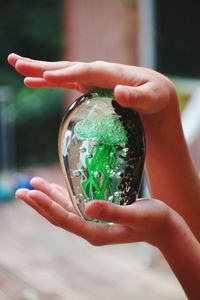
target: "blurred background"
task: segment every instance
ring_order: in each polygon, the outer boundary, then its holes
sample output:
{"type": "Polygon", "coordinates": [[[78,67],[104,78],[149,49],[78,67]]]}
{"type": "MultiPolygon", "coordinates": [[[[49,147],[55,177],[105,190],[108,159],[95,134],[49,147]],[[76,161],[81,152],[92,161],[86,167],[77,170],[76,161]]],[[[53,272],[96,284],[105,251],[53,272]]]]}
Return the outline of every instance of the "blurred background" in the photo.
{"type": "MultiPolygon", "coordinates": [[[[56,89],[30,89],[24,86],[22,78],[7,63],[7,55],[13,52],[36,59],[54,61],[63,59],[81,61],[101,60],[149,67],[159,71],[170,77],[175,83],[179,96],[184,130],[191,153],[196,165],[200,170],[200,107],[199,103],[200,91],[199,87],[200,69],[200,42],[198,38],[198,30],[200,26],[199,12],[200,4],[197,0],[190,2],[183,0],[168,1],[148,0],[108,0],[104,1],[92,0],[28,0],[10,1],[0,0],[0,157],[0,225],[1,229],[0,258],[0,300],[15,299],[42,300],[117,299],[186,299],[177,281],[160,254],[156,249],[142,243],[96,249],[80,239],[53,227],[24,205],[13,199],[15,190],[20,187],[30,187],[28,181],[34,175],[43,176],[47,179],[64,185],[57,154],[57,139],[60,120],[67,105],[77,97],[77,93],[56,89]]],[[[144,186],[143,194],[147,193],[144,186]]]]}

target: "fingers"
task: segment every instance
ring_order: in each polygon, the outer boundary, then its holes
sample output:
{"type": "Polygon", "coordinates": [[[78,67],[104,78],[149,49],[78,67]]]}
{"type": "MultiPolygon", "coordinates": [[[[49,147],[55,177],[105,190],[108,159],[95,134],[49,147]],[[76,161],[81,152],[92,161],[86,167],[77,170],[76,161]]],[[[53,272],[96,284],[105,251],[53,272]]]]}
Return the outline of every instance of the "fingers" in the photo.
{"type": "Polygon", "coordinates": [[[66,210],[57,203],[53,201],[45,194],[40,191],[34,190],[29,191],[24,189],[21,189],[16,192],[17,197],[25,202],[54,225],[58,226],[81,237],[85,239],[92,244],[97,246],[118,243],[126,243],[131,241],[132,235],[129,229],[124,227],[120,225],[116,225],[110,226],[98,224],[91,222],[87,222],[77,215],[66,210]]]}
{"type": "Polygon", "coordinates": [[[54,84],[49,82],[42,78],[32,77],[27,77],[24,79],[24,83],[27,87],[34,88],[54,88],[58,86],[54,84]]]}
{"type": "Polygon", "coordinates": [[[31,59],[24,57],[21,56],[14,53],[11,53],[8,57],[7,59],[10,65],[12,65],[14,68],[16,63],[19,59],[27,60],[25,61],[31,61],[31,59]]]}
{"type": "Polygon", "coordinates": [[[47,214],[45,210],[44,210],[33,201],[29,196],[29,190],[27,189],[20,189],[16,191],[16,198],[21,200],[28,204],[31,207],[47,220],[54,225],[57,225],[55,221],[47,214]]]}
{"type": "Polygon", "coordinates": [[[67,210],[66,210],[57,203],[51,200],[47,195],[40,191],[34,190],[30,190],[20,189],[16,192],[16,196],[19,200],[20,199],[26,203],[39,213],[41,215],[53,224],[58,226],[63,227],[64,220],[67,219],[68,214],[67,210]]]}
{"type": "Polygon", "coordinates": [[[18,59],[15,64],[15,67],[16,69],[21,75],[35,77],[42,77],[44,72],[44,71],[51,70],[58,70],[73,65],[73,63],[72,62],[62,61],[54,62],[38,61],[22,59],[18,59]]]}
{"type": "Polygon", "coordinates": [[[82,86],[77,83],[73,83],[73,82],[58,84],[60,83],[54,83],[50,82],[43,78],[33,77],[27,77],[24,79],[24,83],[27,87],[34,88],[63,88],[70,89],[82,92],[83,90],[83,92],[88,89],[84,87],[84,85],[82,86]]]}
{"type": "Polygon", "coordinates": [[[21,75],[35,77],[42,77],[44,71],[49,70],[56,70],[68,67],[73,65],[77,63],[75,62],[62,61],[52,62],[44,61],[31,59],[29,58],[23,57],[19,55],[13,53],[8,56],[8,61],[12,66],[16,68],[16,69],[21,75]]]}
{"type": "Polygon", "coordinates": [[[68,68],[65,68],[53,71],[45,71],[43,75],[43,76],[47,81],[56,83],[73,82],[82,82],[86,80],[88,81],[89,80],[88,75],[89,77],[89,64],[82,63],[78,63],[80,64],[77,64],[68,68]]]}
{"type": "Polygon", "coordinates": [[[59,191],[60,191],[60,194],[61,192],[64,196],[68,196],[68,194],[66,188],[65,188],[62,186],[55,183],[51,183],[51,186],[59,191]]]}
{"type": "Polygon", "coordinates": [[[58,70],[52,71],[48,71],[44,72],[43,76],[47,81],[56,83],[65,82],[76,82],[86,85],[90,87],[90,89],[96,87],[113,89],[116,84],[119,83],[119,79],[123,83],[128,82],[124,75],[119,75],[122,67],[118,64],[114,64],[105,62],[100,62],[96,62],[88,63],[77,63],[66,68],[58,70]]]}
{"type": "Polygon", "coordinates": [[[164,108],[170,98],[166,95],[163,89],[160,89],[159,80],[156,75],[149,75],[150,72],[146,70],[142,72],[142,70],[136,67],[124,66],[117,64],[113,64],[105,62],[93,62],[91,63],[77,63],[66,68],[53,71],[45,71],[43,74],[43,78],[54,84],[63,84],[71,82],[76,82],[80,84],[89,87],[89,91],[96,87],[114,89],[114,94],[116,99],[122,106],[129,107],[143,114],[152,114],[164,108]]]}
{"type": "Polygon", "coordinates": [[[39,191],[43,192],[45,194],[54,201],[56,202],[65,209],[70,210],[68,211],[74,212],[73,206],[69,198],[67,191],[61,188],[58,189],[57,186],[53,185],[49,183],[45,180],[44,179],[39,177],[34,177],[36,178],[32,178],[30,182],[31,186],[39,191]]]}

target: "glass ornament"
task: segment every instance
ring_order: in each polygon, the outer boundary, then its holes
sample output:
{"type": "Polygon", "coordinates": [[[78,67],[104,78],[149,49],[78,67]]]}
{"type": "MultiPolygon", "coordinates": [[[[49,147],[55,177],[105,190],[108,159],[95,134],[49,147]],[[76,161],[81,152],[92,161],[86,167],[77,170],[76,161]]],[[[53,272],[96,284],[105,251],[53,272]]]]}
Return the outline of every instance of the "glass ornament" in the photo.
{"type": "MultiPolygon", "coordinates": [[[[65,113],[60,126],[58,144],[60,161],[70,198],[78,214],[86,220],[90,220],[85,214],[85,204],[90,201],[95,200],[100,200],[122,205],[129,205],[136,201],[139,191],[141,183],[144,165],[145,155],[145,140],[143,127],[138,113],[128,108],[123,107],[116,102],[111,90],[98,90],[95,92],[89,93],[80,97],[72,103],[65,113]]],[[[98,219],[93,221],[100,222],[98,219]]]]}

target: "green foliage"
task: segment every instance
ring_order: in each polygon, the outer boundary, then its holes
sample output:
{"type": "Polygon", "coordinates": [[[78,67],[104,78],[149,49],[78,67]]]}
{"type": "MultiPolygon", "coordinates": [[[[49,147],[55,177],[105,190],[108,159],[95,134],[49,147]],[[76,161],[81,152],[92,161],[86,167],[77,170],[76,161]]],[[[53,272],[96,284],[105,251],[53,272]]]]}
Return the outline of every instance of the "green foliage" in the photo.
{"type": "Polygon", "coordinates": [[[13,101],[16,115],[16,133],[17,165],[20,166],[42,163],[43,164],[52,162],[58,160],[57,147],[57,143],[59,127],[59,124],[61,120],[62,110],[63,91],[58,89],[34,89],[34,90],[23,87],[16,96],[15,100],[13,101]]]}
{"type": "Polygon", "coordinates": [[[13,99],[14,107],[15,107],[16,119],[17,125],[23,124],[28,121],[36,121],[42,118],[48,118],[48,116],[60,113],[62,104],[62,99],[63,91],[59,89],[30,89],[26,87],[22,87],[19,91],[15,96],[15,99],[13,99]]]}
{"type": "Polygon", "coordinates": [[[62,0],[42,0],[38,1],[32,0],[21,0],[17,1],[1,1],[0,18],[0,28],[1,62],[0,85],[5,85],[17,83],[20,81],[12,69],[7,65],[7,55],[12,52],[15,52],[21,55],[46,60],[54,60],[59,59],[61,51],[61,38],[62,10],[61,8],[62,0]]]}
{"type": "Polygon", "coordinates": [[[62,103],[62,91],[57,89],[31,89],[24,87],[22,79],[7,62],[7,57],[9,53],[14,52],[24,56],[30,57],[43,60],[55,61],[60,59],[62,46],[61,38],[62,30],[62,0],[20,0],[18,1],[1,1],[0,18],[0,43],[1,47],[0,52],[1,58],[0,86],[7,86],[11,88],[13,96],[11,103],[14,107],[16,119],[16,161],[18,166],[36,163],[46,163],[51,161],[57,159],[57,139],[59,123],[61,118],[62,103]]]}

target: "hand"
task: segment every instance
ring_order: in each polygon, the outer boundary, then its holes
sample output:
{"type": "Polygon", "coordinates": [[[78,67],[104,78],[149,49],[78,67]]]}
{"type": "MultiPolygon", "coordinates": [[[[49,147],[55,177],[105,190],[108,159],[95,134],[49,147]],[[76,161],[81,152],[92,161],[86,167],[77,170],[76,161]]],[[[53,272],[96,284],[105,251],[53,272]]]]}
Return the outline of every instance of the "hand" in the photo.
{"type": "Polygon", "coordinates": [[[102,201],[92,201],[86,205],[86,212],[88,216],[110,222],[114,223],[111,225],[103,225],[83,220],[74,210],[65,189],[55,184],[51,184],[40,178],[33,178],[30,183],[36,190],[19,189],[16,193],[16,197],[22,200],[32,207],[54,225],[58,226],[83,238],[93,245],[98,246],[113,244],[145,241],[159,248],[165,257],[171,268],[185,291],[188,298],[195,299],[199,292],[199,282],[200,260],[199,244],[189,229],[187,225],[179,215],[162,202],[157,200],[146,199],[140,200],[133,204],[126,207],[119,206],[102,201]]]}
{"type": "Polygon", "coordinates": [[[171,219],[172,210],[166,205],[160,201],[147,199],[138,201],[132,205],[125,207],[123,207],[101,201],[92,201],[86,205],[86,214],[90,217],[113,223],[112,225],[104,225],[84,220],[75,212],[68,195],[65,189],[55,184],[51,184],[41,178],[32,178],[31,184],[35,190],[19,189],[16,193],[16,197],[25,202],[50,222],[55,225],[75,234],[85,239],[92,244],[98,246],[103,245],[135,242],[142,241],[146,241],[152,244],[158,244],[163,238],[163,236],[167,237],[167,233],[171,230],[171,219]]]}
{"type": "Polygon", "coordinates": [[[200,206],[198,201],[200,192],[199,185],[199,177],[193,165],[183,134],[177,96],[175,88],[171,81],[161,74],[150,69],[98,61],[90,63],[71,62],[65,61],[53,62],[49,62],[34,60],[14,54],[10,54],[8,58],[9,63],[21,74],[27,77],[23,80],[28,87],[60,87],[74,89],[84,92],[89,92],[95,89],[96,87],[113,89],[115,99],[122,105],[133,109],[139,112],[142,119],[145,131],[147,155],[146,156],[146,169],[151,192],[154,198],[161,199],[185,218],[199,240],[199,220],[200,206]],[[188,201],[189,196],[192,200],[188,201]]]}
{"type": "Polygon", "coordinates": [[[58,87],[74,89],[83,93],[93,91],[96,87],[103,88],[113,89],[116,100],[125,107],[130,107],[143,114],[152,114],[160,111],[166,107],[171,98],[171,94],[175,94],[175,89],[170,80],[155,71],[145,68],[105,62],[100,61],[87,63],[63,61],[55,62],[50,62],[28,59],[15,54],[10,54],[8,57],[8,61],[21,75],[26,76],[24,83],[29,87],[58,87]]]}

